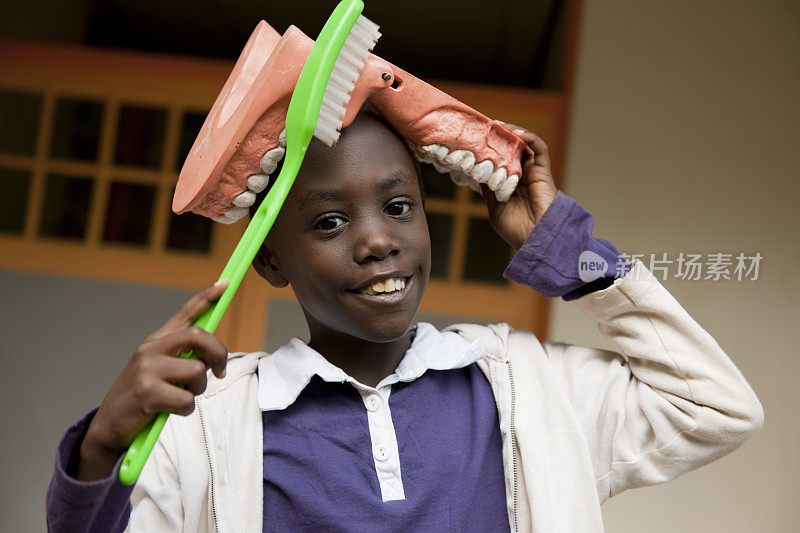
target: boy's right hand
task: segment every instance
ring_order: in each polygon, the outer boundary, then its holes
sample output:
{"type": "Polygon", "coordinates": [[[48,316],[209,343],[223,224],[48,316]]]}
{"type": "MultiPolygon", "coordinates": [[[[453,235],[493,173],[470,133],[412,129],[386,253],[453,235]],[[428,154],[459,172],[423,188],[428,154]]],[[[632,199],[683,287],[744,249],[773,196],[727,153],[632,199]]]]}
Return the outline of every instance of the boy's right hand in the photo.
{"type": "Polygon", "coordinates": [[[107,478],[117,461],[136,436],[158,412],[167,411],[175,414],[188,415],[194,411],[194,396],[204,393],[207,383],[206,370],[211,369],[218,378],[224,377],[228,351],[221,341],[198,326],[192,326],[198,317],[221,295],[228,284],[228,280],[207,287],[193,297],[159,329],[151,334],[137,347],[128,363],[105,396],[89,427],[81,445],[77,479],[85,481],[107,478]],[[195,359],[180,358],[179,355],[194,350],[195,359]],[[178,387],[178,383],[185,384],[185,389],[178,387]]]}

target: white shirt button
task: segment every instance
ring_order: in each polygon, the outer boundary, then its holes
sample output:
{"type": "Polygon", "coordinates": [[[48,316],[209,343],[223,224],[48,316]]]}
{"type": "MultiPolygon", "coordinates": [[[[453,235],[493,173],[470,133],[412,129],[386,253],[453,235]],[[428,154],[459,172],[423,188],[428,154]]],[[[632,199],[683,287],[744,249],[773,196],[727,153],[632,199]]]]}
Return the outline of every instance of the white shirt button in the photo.
{"type": "Polygon", "coordinates": [[[382,401],[377,395],[371,394],[366,398],[365,402],[366,408],[370,411],[377,411],[381,406],[382,401]]]}
{"type": "Polygon", "coordinates": [[[376,459],[380,461],[386,461],[390,455],[389,447],[383,444],[375,445],[373,452],[376,459]]]}

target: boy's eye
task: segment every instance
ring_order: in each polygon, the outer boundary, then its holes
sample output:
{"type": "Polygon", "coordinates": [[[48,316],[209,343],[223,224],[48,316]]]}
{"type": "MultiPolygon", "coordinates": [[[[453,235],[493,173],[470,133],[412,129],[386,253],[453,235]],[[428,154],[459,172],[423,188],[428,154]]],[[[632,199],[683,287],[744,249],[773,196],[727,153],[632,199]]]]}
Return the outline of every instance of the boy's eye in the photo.
{"type": "Polygon", "coordinates": [[[336,229],[346,222],[343,217],[339,216],[335,216],[331,215],[323,218],[317,221],[314,225],[314,229],[317,229],[325,231],[330,231],[336,229]]]}
{"type": "Polygon", "coordinates": [[[387,213],[392,216],[400,216],[408,212],[410,208],[409,202],[405,201],[396,201],[389,204],[386,208],[387,213]]]}

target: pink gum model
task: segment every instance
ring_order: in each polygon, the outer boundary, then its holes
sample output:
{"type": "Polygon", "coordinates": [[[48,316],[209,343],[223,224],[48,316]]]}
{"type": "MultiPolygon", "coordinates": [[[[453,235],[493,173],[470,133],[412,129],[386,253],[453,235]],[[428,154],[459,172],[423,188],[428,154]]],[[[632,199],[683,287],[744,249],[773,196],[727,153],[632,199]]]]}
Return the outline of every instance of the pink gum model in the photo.
{"type": "MultiPolygon", "coordinates": [[[[305,60],[314,42],[293,25],[282,36],[262,20],[252,34],[204,123],[180,173],[172,206],[175,213],[191,211],[224,223],[232,223],[247,214],[247,209],[268,183],[269,177],[284,154],[285,139],[282,135],[289,101],[305,60]]],[[[433,164],[439,172],[448,172],[455,183],[479,190],[479,184],[485,183],[503,203],[511,196],[519,180],[524,142],[488,118],[441,91],[374,55],[370,55],[352,92],[343,121],[343,128],[351,123],[367,99],[405,140],[419,160],[433,164]]]]}

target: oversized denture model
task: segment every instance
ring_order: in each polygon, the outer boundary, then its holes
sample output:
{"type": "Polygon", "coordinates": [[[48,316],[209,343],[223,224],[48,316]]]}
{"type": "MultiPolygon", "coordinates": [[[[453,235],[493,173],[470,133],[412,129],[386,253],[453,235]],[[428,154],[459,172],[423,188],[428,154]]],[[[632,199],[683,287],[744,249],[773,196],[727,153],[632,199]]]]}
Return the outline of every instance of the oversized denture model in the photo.
{"type": "MultiPolygon", "coordinates": [[[[292,25],[283,36],[262,20],[251,36],[205,121],[181,171],[173,200],[172,210],[177,213],[191,211],[225,224],[233,223],[247,214],[258,193],[264,189],[285,152],[285,119],[290,98],[313,41],[292,25]]],[[[441,91],[374,55],[370,55],[351,93],[342,126],[350,125],[367,99],[391,126],[401,135],[420,161],[433,164],[440,173],[448,173],[456,184],[469,186],[478,192],[484,182],[502,203],[508,200],[518,183],[524,142],[488,118],[441,91]]]]}

